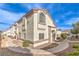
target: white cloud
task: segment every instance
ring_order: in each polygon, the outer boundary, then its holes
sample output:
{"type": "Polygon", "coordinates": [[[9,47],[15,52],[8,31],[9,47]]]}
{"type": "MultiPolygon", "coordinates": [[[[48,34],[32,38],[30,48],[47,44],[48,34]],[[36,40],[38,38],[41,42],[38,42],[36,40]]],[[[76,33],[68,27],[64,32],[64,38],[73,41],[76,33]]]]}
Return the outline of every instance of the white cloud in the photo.
{"type": "Polygon", "coordinates": [[[2,7],[6,4],[1,3],[0,2],[0,7],[2,7]]]}
{"type": "Polygon", "coordinates": [[[4,10],[0,9],[0,21],[3,22],[8,22],[6,23],[10,22],[13,22],[19,19],[23,14],[15,13],[4,10]]]}
{"type": "Polygon", "coordinates": [[[79,22],[79,17],[75,17],[77,18],[72,18],[65,22],[66,24],[71,25],[74,23],[79,22]]]}
{"type": "Polygon", "coordinates": [[[57,28],[63,30],[72,29],[69,27],[63,27],[65,26],[61,27],[63,26],[57,28]]]}
{"type": "Polygon", "coordinates": [[[33,8],[42,8],[42,4],[37,3],[39,4],[36,3],[34,4],[21,4],[22,6],[29,9],[29,10],[33,8]]]}
{"type": "Polygon", "coordinates": [[[68,12],[63,14],[62,17],[64,18],[69,15],[71,15],[75,12],[70,11],[68,12]]]}
{"type": "MultiPolygon", "coordinates": [[[[66,24],[67,24],[69,20],[66,20],[66,18],[68,15],[72,15],[73,13],[74,12],[70,11],[68,12],[67,12],[63,14],[59,14],[59,16],[57,16],[57,18],[55,20],[56,23],[60,23],[61,21],[61,19],[66,22],[63,23],[66,24]]],[[[52,9],[53,10],[51,6],[50,10],[52,9]]],[[[54,6],[54,5],[55,4],[51,5],[54,6]]],[[[49,12],[53,13],[52,12],[52,11],[49,12]]],[[[49,6],[50,6],[50,5],[49,4],[49,6]]],[[[54,8],[54,7],[53,6],[53,8],[54,8]]]]}
{"type": "Polygon", "coordinates": [[[9,27],[11,25],[6,25],[9,24],[11,24],[16,21],[19,20],[24,13],[15,13],[4,10],[0,9],[0,22],[2,22],[3,24],[0,24],[0,30],[3,30],[9,27]],[[4,23],[8,23],[6,24],[5,25],[4,23]]]}

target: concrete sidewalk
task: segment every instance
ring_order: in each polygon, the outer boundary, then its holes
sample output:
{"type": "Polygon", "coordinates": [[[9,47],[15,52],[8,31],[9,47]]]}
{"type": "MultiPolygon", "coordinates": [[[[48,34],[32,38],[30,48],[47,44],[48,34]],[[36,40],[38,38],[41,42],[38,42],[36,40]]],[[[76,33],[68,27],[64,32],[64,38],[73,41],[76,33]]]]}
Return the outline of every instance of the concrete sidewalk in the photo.
{"type": "Polygon", "coordinates": [[[16,47],[8,47],[9,50],[19,53],[32,55],[35,56],[56,56],[50,52],[44,50],[31,48],[27,47],[29,48],[16,47]]]}

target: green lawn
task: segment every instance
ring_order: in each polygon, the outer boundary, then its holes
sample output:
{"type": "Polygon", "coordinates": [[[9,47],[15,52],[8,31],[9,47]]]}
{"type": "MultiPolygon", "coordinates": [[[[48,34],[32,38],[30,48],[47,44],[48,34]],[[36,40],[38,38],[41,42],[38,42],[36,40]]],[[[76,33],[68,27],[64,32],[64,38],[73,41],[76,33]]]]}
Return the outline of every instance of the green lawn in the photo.
{"type": "Polygon", "coordinates": [[[72,48],[75,50],[71,52],[67,52],[66,55],[69,56],[79,56],[79,44],[78,43],[72,44],[72,48]]]}

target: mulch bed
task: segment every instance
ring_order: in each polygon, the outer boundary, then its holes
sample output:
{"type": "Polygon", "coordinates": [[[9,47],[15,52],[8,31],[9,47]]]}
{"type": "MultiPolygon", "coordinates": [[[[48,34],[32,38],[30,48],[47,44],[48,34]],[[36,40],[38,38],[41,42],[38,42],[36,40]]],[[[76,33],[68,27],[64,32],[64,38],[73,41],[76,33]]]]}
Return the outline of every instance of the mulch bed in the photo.
{"type": "Polygon", "coordinates": [[[63,39],[60,39],[56,40],[56,42],[61,42],[65,40],[63,39]]]}
{"type": "Polygon", "coordinates": [[[59,45],[57,43],[53,43],[49,45],[42,48],[43,49],[45,50],[56,47],[59,45]]]}

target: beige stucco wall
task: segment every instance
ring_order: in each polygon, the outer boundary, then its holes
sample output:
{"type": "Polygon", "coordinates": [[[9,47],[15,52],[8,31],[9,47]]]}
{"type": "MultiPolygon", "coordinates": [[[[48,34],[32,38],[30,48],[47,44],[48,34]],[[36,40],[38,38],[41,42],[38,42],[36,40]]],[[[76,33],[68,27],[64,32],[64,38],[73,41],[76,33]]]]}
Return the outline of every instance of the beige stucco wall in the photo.
{"type": "MultiPolygon", "coordinates": [[[[38,13],[34,13],[34,32],[35,30],[34,35],[34,41],[38,41],[39,39],[39,33],[44,33],[44,39],[48,39],[48,35],[49,31],[48,30],[48,26],[54,26],[55,28],[55,26],[52,21],[50,17],[42,11],[38,11],[38,13]],[[38,24],[39,19],[39,15],[41,12],[45,14],[46,18],[46,25],[44,25],[38,24]]],[[[52,29],[55,30],[56,30],[56,28],[52,29]]],[[[52,35],[51,38],[52,40],[52,35]]]]}
{"type": "Polygon", "coordinates": [[[6,31],[2,32],[1,36],[2,35],[5,35],[6,33],[6,36],[11,35],[9,36],[14,36],[15,35],[14,32],[14,30],[15,32],[14,27],[12,27],[6,31]]]}
{"type": "Polygon", "coordinates": [[[53,33],[57,33],[56,32],[56,28],[51,28],[50,36],[51,35],[49,40],[49,35],[48,26],[50,26],[55,27],[54,23],[50,17],[48,17],[50,16],[46,14],[42,11],[39,11],[36,13],[34,13],[34,39],[32,40],[36,41],[40,41],[39,38],[39,33],[44,33],[44,40],[47,39],[48,39],[48,40],[37,43],[34,44],[34,47],[39,46],[43,44],[48,43],[50,41],[52,42],[50,43],[55,42],[54,40],[56,40],[56,36],[55,35],[55,39],[53,39],[52,34],[52,30],[54,30],[55,32],[53,33]],[[46,24],[44,25],[42,25],[38,23],[39,19],[39,16],[40,12],[43,12],[45,14],[46,18],[46,24]]]}
{"type": "Polygon", "coordinates": [[[34,39],[32,40],[37,41],[38,39],[38,35],[37,24],[38,14],[36,13],[34,13],[34,22],[33,20],[34,24],[34,39]]]}
{"type": "Polygon", "coordinates": [[[23,38],[22,33],[22,21],[18,22],[18,32],[17,32],[19,36],[19,33],[21,33],[19,37],[20,38],[24,39],[23,38]]]}
{"type": "MultiPolygon", "coordinates": [[[[17,34],[17,37],[23,39],[27,39],[25,38],[24,37],[24,33],[26,33],[26,29],[25,27],[26,27],[25,21],[26,22],[25,20],[27,19],[24,17],[20,18],[22,19],[17,23],[17,32],[16,30],[17,34]],[[24,29],[25,29],[25,31],[23,31],[24,29]],[[23,26],[24,24],[25,26],[23,26]],[[20,33],[20,34],[19,35],[19,33],[20,33]]],[[[27,37],[27,36],[26,35],[26,37],[27,37]]]]}
{"type": "Polygon", "coordinates": [[[34,30],[33,23],[34,25],[33,19],[34,21],[34,15],[33,15],[28,18],[27,19],[27,40],[33,41],[33,37],[34,35],[33,32],[34,34],[33,28],[34,30]]]}
{"type": "MultiPolygon", "coordinates": [[[[48,42],[49,41],[49,35],[48,26],[50,26],[55,27],[54,23],[48,14],[49,13],[44,13],[44,11],[40,10],[39,11],[34,13],[34,14],[29,17],[23,17],[21,21],[22,22],[17,23],[17,30],[15,30],[15,27],[10,28],[9,31],[5,32],[8,33],[10,32],[10,34],[14,33],[14,31],[16,31],[18,36],[19,36],[19,31],[21,34],[21,36],[20,37],[27,40],[34,41],[39,41],[39,33],[44,33],[44,39],[48,39],[47,41],[36,43],[38,44],[34,44],[34,46],[37,46],[48,42]],[[46,24],[44,25],[42,25],[38,23],[39,19],[39,15],[41,12],[45,14],[46,18],[46,24]],[[22,29],[25,28],[26,31],[23,32],[22,29]],[[24,38],[24,33],[26,33],[26,38],[24,38]],[[25,22],[25,26],[23,27],[22,25],[24,24],[25,22]]],[[[54,30],[56,31],[56,28],[51,28],[51,31],[54,30]]],[[[51,35],[50,39],[52,40],[52,32],[51,35]]]]}
{"type": "Polygon", "coordinates": [[[44,35],[45,38],[43,39],[48,39],[48,34],[47,36],[48,30],[46,25],[42,25],[38,23],[39,21],[39,15],[40,11],[37,12],[39,13],[34,13],[34,41],[38,41],[39,39],[39,33],[44,33],[45,37],[44,35]]]}
{"type": "Polygon", "coordinates": [[[33,47],[36,47],[47,43],[48,45],[49,40],[45,40],[47,41],[44,41],[37,43],[34,44],[33,47]]]}

